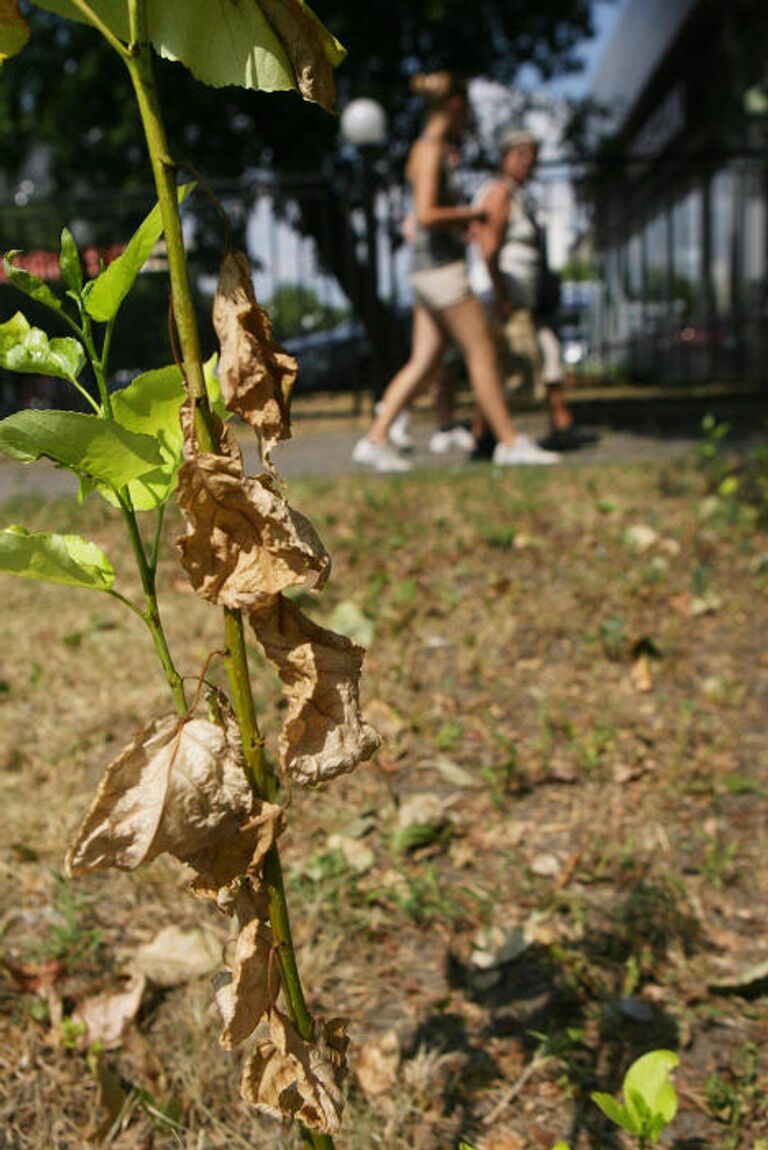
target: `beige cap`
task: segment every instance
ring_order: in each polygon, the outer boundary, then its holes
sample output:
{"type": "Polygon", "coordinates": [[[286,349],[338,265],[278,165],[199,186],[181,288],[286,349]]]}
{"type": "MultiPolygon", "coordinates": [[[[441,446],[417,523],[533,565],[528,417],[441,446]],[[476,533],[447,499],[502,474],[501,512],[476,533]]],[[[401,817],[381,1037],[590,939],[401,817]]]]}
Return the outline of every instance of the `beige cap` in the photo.
{"type": "Polygon", "coordinates": [[[539,142],[532,132],[525,128],[521,127],[511,127],[502,132],[499,138],[499,152],[502,157],[513,148],[524,144],[528,144],[537,147],[539,142]]]}

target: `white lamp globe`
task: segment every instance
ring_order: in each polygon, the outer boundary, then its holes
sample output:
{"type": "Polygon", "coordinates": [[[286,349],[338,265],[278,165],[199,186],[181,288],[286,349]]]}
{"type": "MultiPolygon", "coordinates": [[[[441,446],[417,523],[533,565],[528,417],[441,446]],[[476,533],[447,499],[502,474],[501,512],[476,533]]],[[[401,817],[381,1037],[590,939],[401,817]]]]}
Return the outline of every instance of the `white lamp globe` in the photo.
{"type": "Polygon", "coordinates": [[[359,147],[385,144],[387,137],[387,118],[384,110],[378,102],[369,98],[358,98],[349,103],[341,114],[340,121],[342,137],[349,144],[359,147]]]}

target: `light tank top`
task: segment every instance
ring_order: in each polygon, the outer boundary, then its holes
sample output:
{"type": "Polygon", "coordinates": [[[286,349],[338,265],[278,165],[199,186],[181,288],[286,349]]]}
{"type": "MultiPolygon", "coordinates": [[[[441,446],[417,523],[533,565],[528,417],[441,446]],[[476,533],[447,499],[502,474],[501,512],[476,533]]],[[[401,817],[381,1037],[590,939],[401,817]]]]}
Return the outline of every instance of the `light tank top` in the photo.
{"type": "MultiPolygon", "coordinates": [[[[534,309],[537,298],[539,278],[543,266],[544,234],[537,220],[533,204],[523,193],[520,185],[509,179],[498,177],[483,184],[474,197],[474,203],[479,204],[494,183],[502,182],[509,188],[511,196],[510,211],[498,258],[498,267],[505,279],[511,303],[514,307],[534,309]]],[[[477,295],[487,295],[494,290],[485,260],[478,255],[473,260],[470,272],[470,285],[477,295]]]]}

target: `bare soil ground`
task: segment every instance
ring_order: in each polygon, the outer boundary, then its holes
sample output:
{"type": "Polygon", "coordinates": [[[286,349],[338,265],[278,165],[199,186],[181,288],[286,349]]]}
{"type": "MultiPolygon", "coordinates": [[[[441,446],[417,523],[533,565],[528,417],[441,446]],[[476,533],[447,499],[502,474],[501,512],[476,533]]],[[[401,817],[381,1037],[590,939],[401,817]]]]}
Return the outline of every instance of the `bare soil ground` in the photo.
{"type": "MultiPolygon", "coordinates": [[[[283,853],[300,961],[313,1011],[351,1017],[349,1103],[339,1150],[443,1150],[464,1138],[480,1150],[548,1149],[560,1137],[581,1148],[620,1146],[589,1099],[591,1089],[615,1091],[635,1055],[661,1045],[679,1050],[680,1113],[664,1143],[679,1147],[768,1148],[768,947],[764,927],[767,905],[768,709],[768,538],[756,515],[727,487],[714,496],[691,458],[680,461],[533,471],[419,472],[394,480],[352,476],[292,483],[292,501],[313,518],[334,558],[334,576],[321,598],[305,604],[319,618],[368,641],[363,697],[385,740],[376,762],[322,789],[294,793],[283,853]]],[[[192,938],[223,946],[229,923],[185,893],[188,876],[164,858],[135,875],[105,874],[68,884],[61,879],[65,847],[108,762],[144,721],[171,708],[139,620],[108,597],[9,579],[3,579],[4,621],[0,677],[0,927],[0,1146],[5,1150],[76,1150],[101,1123],[97,1081],[124,1096],[123,1120],[107,1135],[107,1144],[127,1150],[296,1147],[299,1139],[257,1116],[238,1100],[238,1055],[219,1050],[208,973],[184,973],[192,938]],[[93,994],[120,989],[137,950],[171,924],[187,932],[184,946],[166,944],[165,960],[182,968],[168,987],[149,981],[138,1013],[118,1046],[90,1055],[76,1013],[93,994]]],[[[178,664],[193,678],[221,639],[218,615],[188,591],[170,542],[180,526],[172,513],[160,572],[168,627],[178,664]]],[[[138,592],[117,519],[93,499],[80,508],[30,497],[4,506],[3,522],[83,532],[108,550],[128,595],[138,592]]],[[[279,688],[254,651],[259,707],[270,739],[280,723],[279,688]]]]}

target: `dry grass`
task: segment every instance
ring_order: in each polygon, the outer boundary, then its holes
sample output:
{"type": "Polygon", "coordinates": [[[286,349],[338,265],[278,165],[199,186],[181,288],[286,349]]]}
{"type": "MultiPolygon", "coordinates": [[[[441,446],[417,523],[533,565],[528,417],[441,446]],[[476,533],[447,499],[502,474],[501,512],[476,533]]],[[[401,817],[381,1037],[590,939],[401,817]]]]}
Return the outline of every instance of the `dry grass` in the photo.
{"type": "MultiPolygon", "coordinates": [[[[750,1044],[763,1045],[768,1014],[759,984],[740,995],[713,994],[709,984],[766,959],[765,813],[768,782],[765,535],[733,504],[702,510],[703,482],[691,464],[667,468],[587,468],[555,474],[474,472],[306,483],[292,489],[295,503],[314,518],[336,562],[331,584],[313,609],[322,621],[352,601],[374,629],[363,690],[387,736],[377,763],[320,791],[295,794],[283,854],[297,938],[313,1009],[352,1017],[352,1065],[389,1031],[396,1031],[402,1056],[393,1084],[378,1095],[352,1073],[342,1150],[439,1150],[464,1136],[483,1150],[548,1147],[560,1136],[579,1146],[606,1146],[609,1137],[587,1097],[592,1088],[615,1089],[629,1059],[656,1044],[680,1047],[682,1110],[674,1128],[681,1145],[752,1146],[768,1136],[765,1061],[750,1071],[750,1044]],[[393,839],[403,804],[426,793],[446,803],[445,823],[410,851],[393,839]],[[525,927],[527,946],[486,972],[471,962],[479,929],[525,927]],[[657,533],[644,552],[631,539],[637,523],[657,533]],[[710,1074],[735,1101],[721,1107],[710,1074]],[[353,844],[370,852],[357,871],[353,844]]],[[[166,689],[136,617],[108,598],[8,579],[0,687],[0,853],[4,966],[0,986],[0,1146],[5,1150],[75,1150],[97,1114],[96,1091],[76,1035],[69,1050],[56,1010],[67,1016],[84,996],[114,986],[133,949],[167,924],[204,925],[224,940],[227,925],[184,894],[185,876],[163,859],[135,876],[100,875],[67,887],[59,880],[65,844],[109,759],[143,720],[168,708],[166,689]],[[53,956],[58,964],[49,1000],[19,987],[19,971],[53,956]]],[[[237,1098],[238,1056],[220,1052],[207,980],[149,993],[129,1040],[107,1057],[126,1087],[174,1120],[171,1128],[138,1107],[112,1145],[125,1148],[295,1147],[297,1139],[256,1118],[237,1098]]],[[[220,637],[218,616],[186,590],[169,544],[160,572],[167,625],[179,666],[193,678],[220,637]]],[[[102,544],[121,572],[129,572],[128,554],[112,512],[92,501],[79,509],[32,501],[5,508],[5,522],[81,531],[102,544]]],[[[268,735],[280,724],[279,691],[269,672],[257,670],[257,694],[268,735]]],[[[127,573],[119,586],[132,595],[136,584],[127,573]]]]}

